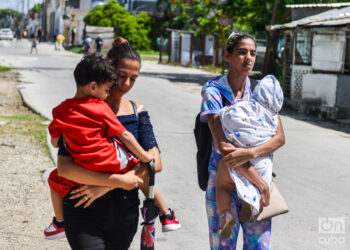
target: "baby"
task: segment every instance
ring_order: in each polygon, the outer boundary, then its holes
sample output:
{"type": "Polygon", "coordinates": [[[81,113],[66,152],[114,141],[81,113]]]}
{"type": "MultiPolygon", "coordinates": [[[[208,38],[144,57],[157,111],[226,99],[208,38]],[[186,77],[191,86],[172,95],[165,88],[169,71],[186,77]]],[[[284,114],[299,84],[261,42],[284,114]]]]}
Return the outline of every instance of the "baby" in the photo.
{"type": "MultiPolygon", "coordinates": [[[[261,80],[259,84],[257,84],[249,101],[242,101],[226,107],[221,110],[219,114],[223,129],[226,139],[238,147],[253,147],[267,142],[276,132],[279,122],[278,115],[283,103],[283,92],[277,79],[273,75],[268,75],[261,80]]],[[[231,212],[230,207],[230,193],[236,185],[237,194],[242,200],[242,208],[239,215],[240,222],[244,223],[260,212],[260,191],[241,174],[233,168],[226,167],[221,163],[219,165],[216,192],[217,205],[221,216],[221,223],[219,233],[223,239],[230,237],[232,227],[236,222],[234,216],[231,212]]],[[[270,186],[272,178],[273,157],[271,153],[270,155],[255,158],[250,162],[266,183],[270,186]]]]}

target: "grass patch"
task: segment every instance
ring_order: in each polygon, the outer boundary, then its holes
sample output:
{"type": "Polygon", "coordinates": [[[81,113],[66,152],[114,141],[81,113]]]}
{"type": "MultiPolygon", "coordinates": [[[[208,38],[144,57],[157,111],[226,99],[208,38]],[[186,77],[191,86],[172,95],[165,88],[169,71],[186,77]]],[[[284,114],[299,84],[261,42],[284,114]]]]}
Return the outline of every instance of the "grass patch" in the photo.
{"type": "Polygon", "coordinates": [[[46,130],[48,125],[44,124],[47,120],[39,115],[32,113],[28,113],[23,114],[7,115],[0,115],[0,119],[2,122],[6,122],[6,124],[0,126],[0,134],[13,135],[17,135],[30,136],[34,138],[34,142],[38,143],[40,147],[44,149],[46,153],[48,153],[48,149],[46,141],[46,130]]]}
{"type": "Polygon", "coordinates": [[[141,60],[155,61],[159,61],[159,57],[158,56],[146,55],[142,55],[141,53],[141,60]]]}
{"type": "MultiPolygon", "coordinates": [[[[202,67],[203,70],[213,73],[221,74],[222,68],[214,65],[210,65],[202,67]]],[[[226,68],[225,71],[226,72],[227,72],[226,68]]]]}
{"type": "Polygon", "coordinates": [[[83,53],[83,48],[81,47],[73,47],[71,48],[66,48],[66,50],[74,53],[83,53]]]}
{"type": "Polygon", "coordinates": [[[159,51],[147,50],[141,50],[139,51],[138,51],[140,55],[155,55],[159,56],[159,51]]]}
{"type": "Polygon", "coordinates": [[[10,71],[12,69],[10,68],[5,66],[1,66],[0,64],[0,72],[10,71]]]}

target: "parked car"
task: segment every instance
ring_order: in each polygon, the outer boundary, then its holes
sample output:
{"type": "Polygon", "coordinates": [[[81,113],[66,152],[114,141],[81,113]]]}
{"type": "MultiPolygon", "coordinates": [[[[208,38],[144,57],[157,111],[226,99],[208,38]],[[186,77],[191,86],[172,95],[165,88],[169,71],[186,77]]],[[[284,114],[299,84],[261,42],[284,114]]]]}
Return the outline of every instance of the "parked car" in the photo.
{"type": "Polygon", "coordinates": [[[12,42],[13,38],[13,34],[11,30],[12,29],[6,28],[4,28],[0,30],[0,40],[11,40],[12,42]]]}

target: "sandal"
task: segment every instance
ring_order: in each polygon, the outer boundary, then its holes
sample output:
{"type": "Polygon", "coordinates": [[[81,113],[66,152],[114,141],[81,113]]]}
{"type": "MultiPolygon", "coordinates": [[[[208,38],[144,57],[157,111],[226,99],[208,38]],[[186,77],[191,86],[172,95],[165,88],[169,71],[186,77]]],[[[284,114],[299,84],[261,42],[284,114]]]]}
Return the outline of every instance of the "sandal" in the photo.
{"type": "Polygon", "coordinates": [[[239,213],[239,220],[241,223],[245,223],[249,221],[251,219],[252,215],[252,210],[250,204],[246,202],[243,199],[242,202],[242,207],[239,213]]]}
{"type": "Polygon", "coordinates": [[[221,221],[222,221],[219,229],[219,233],[221,238],[224,239],[228,239],[232,232],[232,227],[236,224],[234,216],[228,210],[221,215],[221,221]]]}

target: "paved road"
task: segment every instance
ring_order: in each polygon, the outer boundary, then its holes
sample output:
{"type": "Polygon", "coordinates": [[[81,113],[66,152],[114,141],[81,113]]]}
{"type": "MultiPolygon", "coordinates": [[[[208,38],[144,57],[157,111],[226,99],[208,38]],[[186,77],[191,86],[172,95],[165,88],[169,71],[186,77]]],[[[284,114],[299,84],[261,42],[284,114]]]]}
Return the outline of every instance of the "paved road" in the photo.
{"type": "MultiPolygon", "coordinates": [[[[350,156],[348,152],[350,145],[350,135],[330,128],[326,128],[301,116],[286,113],[282,118],[285,131],[287,144],[275,154],[275,169],[278,176],[276,181],[290,208],[290,213],[273,219],[272,249],[306,249],[310,250],[327,249],[350,249],[349,209],[350,205],[350,156]]],[[[195,157],[195,146],[192,133],[195,115],[198,111],[200,103],[200,87],[199,83],[210,77],[210,74],[194,69],[161,65],[151,62],[143,62],[142,73],[128,98],[144,103],[150,113],[162,153],[164,168],[163,172],[157,175],[156,182],[167,202],[175,210],[182,223],[182,229],[176,232],[164,234],[160,232],[160,226],[157,221],[156,245],[158,249],[186,249],[197,250],[208,249],[208,234],[204,203],[204,193],[199,190],[196,183],[195,157]]],[[[30,43],[0,42],[0,64],[8,64],[18,69],[24,82],[21,86],[21,92],[26,102],[38,112],[49,118],[51,109],[65,98],[72,96],[75,90],[72,75],[72,70],[81,57],[67,52],[53,52],[53,45],[40,44],[38,55],[29,55],[30,43]]],[[[132,249],[138,249],[138,235],[132,244],[132,249]]],[[[241,238],[237,249],[241,249],[241,238]]]]}

